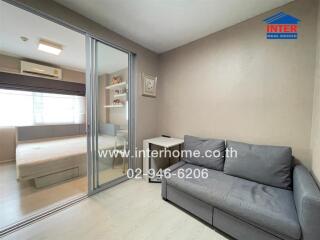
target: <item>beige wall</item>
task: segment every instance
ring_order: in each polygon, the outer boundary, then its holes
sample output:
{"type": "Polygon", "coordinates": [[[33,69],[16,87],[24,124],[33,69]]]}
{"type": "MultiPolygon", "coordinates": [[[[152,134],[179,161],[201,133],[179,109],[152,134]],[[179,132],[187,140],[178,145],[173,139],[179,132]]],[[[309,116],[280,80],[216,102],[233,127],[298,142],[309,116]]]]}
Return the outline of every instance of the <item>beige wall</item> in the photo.
{"type": "Polygon", "coordinates": [[[0,71],[4,72],[15,73],[19,74],[20,72],[20,60],[17,58],[1,54],[0,55],[0,71]]]}
{"type": "MultiPolygon", "coordinates": [[[[11,160],[15,160],[15,128],[4,128],[0,127],[0,162],[11,160]]],[[[14,73],[20,74],[20,59],[13,57],[0,54],[0,71],[14,73]]],[[[63,78],[62,80],[72,82],[85,83],[85,73],[68,69],[62,68],[63,78]]]]}
{"type": "MultiPolygon", "coordinates": [[[[116,45],[120,46],[136,53],[135,62],[135,72],[136,90],[135,88],[136,96],[136,141],[137,147],[142,148],[142,140],[146,138],[154,137],[157,132],[156,125],[157,109],[156,111],[157,99],[146,98],[141,95],[141,72],[145,72],[154,75],[158,75],[158,55],[151,51],[146,49],[135,43],[117,34],[94,22],[52,1],[48,0],[37,1],[39,0],[15,0],[15,2],[22,4],[29,8],[37,9],[43,12],[72,25],[94,34],[98,37],[116,45]]],[[[139,159],[137,165],[141,167],[141,159],[139,159]]]]}
{"type": "MultiPolygon", "coordinates": [[[[185,134],[233,139],[255,143],[285,145],[292,146],[296,157],[310,167],[312,154],[310,146],[315,58],[316,0],[298,0],[281,8],[254,18],[167,53],[161,55],[157,98],[147,98],[141,96],[141,72],[158,75],[159,58],[156,54],[85,18],[49,0],[16,0],[27,6],[44,12],[94,34],[107,41],[123,47],[137,53],[135,64],[136,96],[136,140],[139,148],[142,144],[142,140],[160,134],[166,134],[181,137],[185,134]],[[302,19],[299,31],[299,41],[271,41],[265,40],[265,25],[261,20],[281,10],[302,19]]],[[[313,161],[315,168],[320,165],[313,161]]]]}
{"type": "Polygon", "coordinates": [[[86,82],[86,77],[84,72],[77,71],[68,69],[62,68],[62,79],[63,81],[76,82],[85,84],[86,82]]]}
{"type": "Polygon", "coordinates": [[[311,166],[310,136],[311,130],[313,85],[314,81],[315,55],[316,7],[318,3],[314,0],[298,0],[285,6],[254,18],[164,54],[160,58],[160,69],[158,117],[159,121],[158,133],[181,137],[185,134],[237,140],[260,144],[288,145],[293,147],[294,155],[307,166],[311,166]],[[264,19],[282,10],[302,20],[299,26],[299,39],[290,41],[286,40],[266,40],[264,19]]]}
{"type": "Polygon", "coordinates": [[[15,160],[15,153],[16,141],[16,137],[15,128],[11,127],[7,127],[3,128],[0,128],[0,162],[13,161],[15,160]]]}
{"type": "Polygon", "coordinates": [[[318,7],[318,16],[317,21],[318,25],[317,34],[316,57],[315,80],[314,89],[313,110],[312,133],[311,137],[312,159],[312,169],[313,173],[319,182],[320,182],[320,4],[318,7]]]}
{"type": "MultiPolygon", "coordinates": [[[[4,72],[15,73],[20,74],[20,59],[15,57],[0,54],[0,71],[4,72]]],[[[85,73],[83,72],[73,70],[64,68],[62,68],[62,80],[65,81],[83,83],[85,83],[85,73]]],[[[85,49],[82,50],[85,51],[85,49]]]]}

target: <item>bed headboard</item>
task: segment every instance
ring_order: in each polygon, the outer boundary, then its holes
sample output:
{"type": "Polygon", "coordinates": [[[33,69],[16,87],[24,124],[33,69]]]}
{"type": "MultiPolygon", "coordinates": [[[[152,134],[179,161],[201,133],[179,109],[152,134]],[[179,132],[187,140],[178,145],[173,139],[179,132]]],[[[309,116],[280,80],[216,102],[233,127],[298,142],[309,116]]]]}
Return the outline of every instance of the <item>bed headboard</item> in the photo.
{"type": "Polygon", "coordinates": [[[86,130],[85,128],[85,124],[66,124],[64,125],[49,125],[29,126],[17,127],[17,141],[23,141],[40,139],[45,138],[52,138],[70,136],[81,135],[85,134],[86,130]]]}

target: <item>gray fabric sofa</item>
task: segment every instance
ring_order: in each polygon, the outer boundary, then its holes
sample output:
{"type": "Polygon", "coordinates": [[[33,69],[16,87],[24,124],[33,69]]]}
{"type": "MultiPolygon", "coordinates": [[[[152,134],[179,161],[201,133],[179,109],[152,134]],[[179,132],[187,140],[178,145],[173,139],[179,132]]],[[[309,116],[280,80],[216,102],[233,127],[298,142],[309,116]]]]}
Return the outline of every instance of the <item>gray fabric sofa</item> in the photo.
{"type": "Polygon", "coordinates": [[[175,204],[201,219],[212,226],[239,240],[273,240],[277,239],[290,240],[320,240],[320,191],[313,178],[306,168],[301,165],[293,166],[291,148],[287,147],[266,146],[226,141],[226,151],[222,151],[221,144],[225,144],[224,140],[197,138],[185,135],[185,149],[198,149],[202,154],[206,148],[212,150],[217,149],[224,154],[223,169],[221,165],[221,157],[185,157],[179,162],[169,168],[171,174],[162,179],[162,198],[175,204]],[[207,178],[187,178],[186,175],[178,177],[178,171],[185,172],[190,171],[207,169],[208,173],[207,178]],[[237,149],[237,157],[227,155],[227,151],[231,148],[237,149]],[[212,161],[218,161],[218,164],[213,164],[212,161]]]}

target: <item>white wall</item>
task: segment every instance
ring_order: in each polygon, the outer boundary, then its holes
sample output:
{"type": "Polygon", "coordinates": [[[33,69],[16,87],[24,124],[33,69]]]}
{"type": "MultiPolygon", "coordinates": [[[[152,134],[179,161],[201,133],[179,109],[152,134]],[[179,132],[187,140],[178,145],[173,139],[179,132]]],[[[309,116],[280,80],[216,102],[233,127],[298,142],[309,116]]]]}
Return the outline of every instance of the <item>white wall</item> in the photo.
{"type": "Polygon", "coordinates": [[[160,60],[158,133],[181,137],[185,134],[218,138],[232,139],[251,143],[292,146],[295,157],[311,168],[311,154],[310,143],[312,112],[313,90],[314,83],[317,1],[313,0],[298,0],[292,3],[226,29],[161,55],[160,60]],[[266,40],[264,19],[280,11],[285,12],[302,20],[299,26],[299,40],[266,40]]]}

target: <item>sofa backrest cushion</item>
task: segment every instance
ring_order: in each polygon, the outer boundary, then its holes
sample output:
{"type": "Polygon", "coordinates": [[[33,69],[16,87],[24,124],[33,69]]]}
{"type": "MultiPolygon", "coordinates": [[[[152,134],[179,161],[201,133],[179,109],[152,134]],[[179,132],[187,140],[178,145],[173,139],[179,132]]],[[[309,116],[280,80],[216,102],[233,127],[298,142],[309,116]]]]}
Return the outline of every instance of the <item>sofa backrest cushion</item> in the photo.
{"type": "Polygon", "coordinates": [[[224,168],[224,173],[234,176],[250,180],[267,185],[285,189],[292,189],[292,184],[291,172],[292,166],[292,151],[290,147],[271,146],[261,145],[256,145],[232,141],[226,140],[226,158],[224,168]]]}
{"type": "Polygon", "coordinates": [[[224,164],[225,144],[225,140],[215,139],[202,138],[191,136],[186,135],[184,138],[184,150],[186,150],[183,159],[186,162],[196,165],[216,170],[221,171],[223,170],[224,164]],[[192,152],[192,157],[191,155],[192,152]]]}

